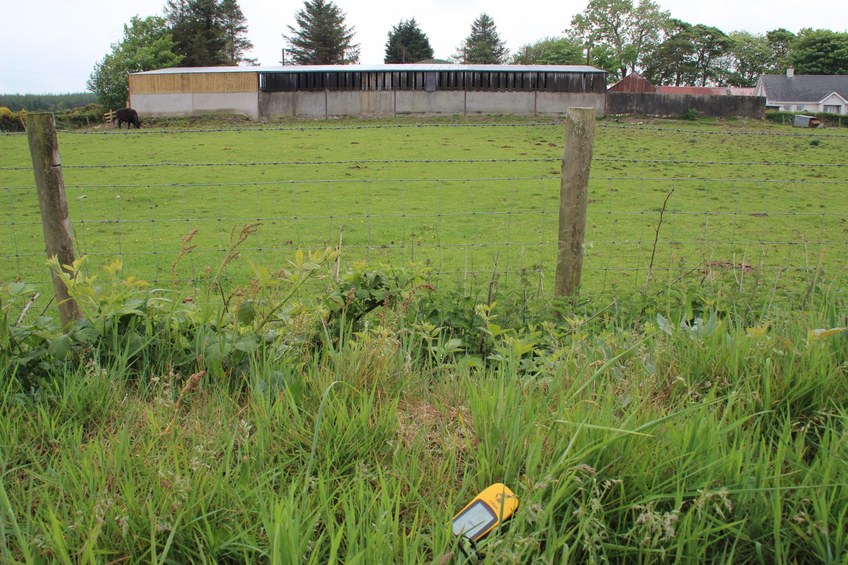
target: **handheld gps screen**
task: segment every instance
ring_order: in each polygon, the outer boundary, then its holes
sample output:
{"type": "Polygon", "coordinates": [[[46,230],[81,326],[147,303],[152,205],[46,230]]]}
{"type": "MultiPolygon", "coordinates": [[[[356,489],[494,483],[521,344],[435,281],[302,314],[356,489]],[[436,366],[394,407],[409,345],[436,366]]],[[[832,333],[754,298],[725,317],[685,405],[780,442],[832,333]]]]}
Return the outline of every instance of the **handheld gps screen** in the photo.
{"type": "Polygon", "coordinates": [[[487,531],[496,524],[498,519],[493,509],[481,500],[476,500],[455,517],[453,524],[453,535],[464,535],[470,539],[475,540],[483,533],[487,531]]]}
{"type": "Polygon", "coordinates": [[[483,538],[497,526],[500,522],[505,521],[516,511],[520,503],[514,493],[502,483],[495,483],[481,492],[454,517],[453,524],[453,534],[463,536],[475,542],[483,538]]]}

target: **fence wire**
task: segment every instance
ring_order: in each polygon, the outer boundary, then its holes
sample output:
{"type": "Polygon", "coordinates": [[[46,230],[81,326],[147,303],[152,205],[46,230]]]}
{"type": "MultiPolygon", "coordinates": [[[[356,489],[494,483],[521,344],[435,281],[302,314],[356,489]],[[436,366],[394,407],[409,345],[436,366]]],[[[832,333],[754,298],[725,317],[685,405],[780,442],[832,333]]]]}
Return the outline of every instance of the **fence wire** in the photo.
{"type": "MultiPolygon", "coordinates": [[[[240,228],[251,223],[260,227],[239,249],[243,259],[227,267],[229,279],[241,283],[251,275],[250,261],[272,267],[285,266],[295,250],[341,246],[343,266],[359,262],[430,268],[435,276],[486,281],[497,271],[504,282],[552,285],[556,258],[560,181],[557,157],[517,157],[503,158],[370,159],[104,163],[66,162],[66,189],[77,255],[87,254],[96,266],[121,257],[132,274],[156,284],[197,281],[223,260],[240,228]],[[154,169],[159,182],[94,183],[92,174],[117,169],[154,169]],[[174,273],[182,237],[193,232],[192,251],[184,256],[174,273]],[[242,180],[221,180],[215,169],[236,167],[242,180]],[[453,175],[454,165],[478,167],[481,174],[453,175]],[[411,165],[424,165],[425,174],[406,174],[411,165]],[[276,172],[272,180],[261,180],[270,169],[276,172]],[[513,174],[489,175],[482,171],[495,170],[513,174]],[[346,178],[356,168],[358,178],[346,178]]],[[[595,164],[671,165],[684,172],[718,169],[715,178],[630,176],[595,173],[591,176],[583,280],[588,289],[639,288],[649,281],[673,281],[685,275],[727,272],[739,276],[804,274],[821,267],[823,261],[836,270],[848,267],[848,180],[842,172],[847,163],[817,163],[815,167],[835,172],[822,180],[769,178],[776,169],[804,167],[803,161],[663,159],[635,148],[641,158],[596,156],[595,164]],[[728,166],[767,172],[722,178],[720,167],[728,166]]],[[[0,167],[0,199],[6,209],[0,216],[0,280],[16,278],[40,284],[48,284],[36,193],[24,161],[0,167]]],[[[715,136],[717,132],[671,130],[671,134],[715,136]]],[[[606,126],[611,132],[667,129],[606,126]]],[[[192,129],[175,135],[197,134],[192,129]]]]}

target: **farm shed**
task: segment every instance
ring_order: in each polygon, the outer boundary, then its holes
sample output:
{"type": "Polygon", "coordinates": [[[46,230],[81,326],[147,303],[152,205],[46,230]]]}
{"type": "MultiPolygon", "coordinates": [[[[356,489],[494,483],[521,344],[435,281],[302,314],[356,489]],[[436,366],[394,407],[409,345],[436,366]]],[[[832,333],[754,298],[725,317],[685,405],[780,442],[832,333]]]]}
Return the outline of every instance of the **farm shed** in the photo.
{"type": "Polygon", "coordinates": [[[282,116],[317,118],[344,116],[450,115],[495,114],[535,115],[564,114],[569,107],[591,107],[601,116],[605,109],[606,72],[590,66],[455,65],[450,64],[414,64],[406,65],[173,68],[130,74],[130,105],[143,115],[189,115],[201,113],[239,113],[254,119],[269,119],[282,116]]]}
{"type": "Polygon", "coordinates": [[[751,88],[672,86],[655,86],[646,79],[634,72],[609,88],[606,105],[607,115],[638,114],[664,116],[681,116],[692,110],[696,111],[699,115],[721,117],[744,117],[758,119],[764,118],[765,100],[755,96],[755,89],[751,88]]]}

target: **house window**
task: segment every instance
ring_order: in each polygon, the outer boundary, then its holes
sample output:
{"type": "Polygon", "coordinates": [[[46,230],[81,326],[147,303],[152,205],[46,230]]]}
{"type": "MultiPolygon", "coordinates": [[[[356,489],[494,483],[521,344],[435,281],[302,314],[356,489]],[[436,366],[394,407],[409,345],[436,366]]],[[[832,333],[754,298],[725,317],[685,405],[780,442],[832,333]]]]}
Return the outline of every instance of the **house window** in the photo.
{"type": "Polygon", "coordinates": [[[792,106],[790,105],[786,105],[783,107],[784,111],[791,112],[792,110],[792,106]]]}
{"type": "Polygon", "coordinates": [[[795,111],[803,111],[807,108],[806,107],[805,105],[796,105],[795,109],[797,110],[795,111]]]}
{"type": "Polygon", "coordinates": [[[824,112],[826,113],[830,113],[837,114],[841,113],[841,106],[839,105],[824,105],[824,112]]]}

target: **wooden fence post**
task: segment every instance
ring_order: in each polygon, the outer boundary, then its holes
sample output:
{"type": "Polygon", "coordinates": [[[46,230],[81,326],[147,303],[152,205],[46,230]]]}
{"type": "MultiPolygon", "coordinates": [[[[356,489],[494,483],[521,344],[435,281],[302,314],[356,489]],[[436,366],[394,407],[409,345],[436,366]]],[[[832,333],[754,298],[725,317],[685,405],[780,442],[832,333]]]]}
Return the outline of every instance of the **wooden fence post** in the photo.
{"type": "MultiPolygon", "coordinates": [[[[61,265],[70,265],[75,260],[66,197],[53,113],[27,113],[26,118],[26,127],[38,196],[44,234],[46,251],[49,258],[57,256],[61,265]]],[[[51,271],[55,294],[59,309],[61,322],[64,326],[82,316],[77,304],[69,295],[63,280],[51,271]]]]}
{"type": "Polygon", "coordinates": [[[574,295],[579,287],[581,280],[588,198],[588,183],[593,151],[595,128],[595,110],[590,108],[570,108],[565,118],[565,141],[562,168],[559,221],[559,229],[555,289],[555,297],[574,295]]]}

